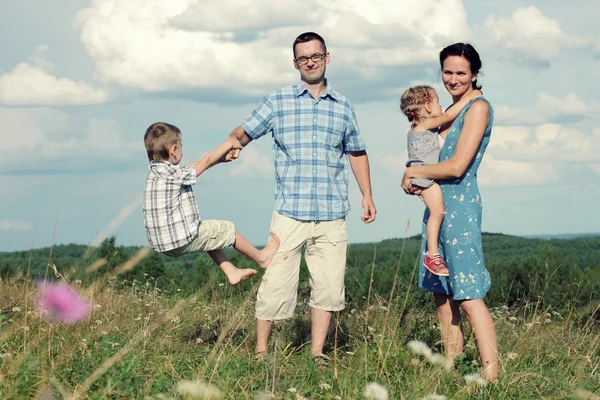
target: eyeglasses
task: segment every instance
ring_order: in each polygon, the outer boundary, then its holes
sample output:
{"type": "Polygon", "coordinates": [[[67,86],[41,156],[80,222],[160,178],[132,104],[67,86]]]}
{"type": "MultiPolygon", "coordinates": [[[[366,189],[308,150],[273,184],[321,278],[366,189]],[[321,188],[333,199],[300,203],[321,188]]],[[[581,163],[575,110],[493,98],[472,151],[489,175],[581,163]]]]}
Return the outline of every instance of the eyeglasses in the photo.
{"type": "Polygon", "coordinates": [[[295,60],[296,64],[301,66],[307,64],[307,63],[309,59],[313,61],[315,63],[322,61],[326,54],[316,53],[309,57],[305,56],[301,56],[296,58],[295,60]]]}

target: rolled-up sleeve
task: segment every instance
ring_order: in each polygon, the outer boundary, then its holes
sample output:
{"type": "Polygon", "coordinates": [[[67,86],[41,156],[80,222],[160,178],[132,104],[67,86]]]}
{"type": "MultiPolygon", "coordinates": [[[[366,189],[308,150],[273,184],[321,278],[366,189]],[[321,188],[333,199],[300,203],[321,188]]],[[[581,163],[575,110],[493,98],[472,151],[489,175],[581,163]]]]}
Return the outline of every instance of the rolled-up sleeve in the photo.
{"type": "Polygon", "coordinates": [[[248,135],[253,139],[258,139],[267,133],[272,130],[274,109],[273,104],[269,96],[265,96],[262,101],[252,113],[247,118],[242,124],[241,126],[248,135]]]}
{"type": "Polygon", "coordinates": [[[344,138],[344,150],[347,152],[357,151],[361,151],[366,150],[366,146],[361,136],[356,116],[353,107],[350,105],[348,105],[350,111],[347,115],[346,124],[346,128],[344,138]]]}

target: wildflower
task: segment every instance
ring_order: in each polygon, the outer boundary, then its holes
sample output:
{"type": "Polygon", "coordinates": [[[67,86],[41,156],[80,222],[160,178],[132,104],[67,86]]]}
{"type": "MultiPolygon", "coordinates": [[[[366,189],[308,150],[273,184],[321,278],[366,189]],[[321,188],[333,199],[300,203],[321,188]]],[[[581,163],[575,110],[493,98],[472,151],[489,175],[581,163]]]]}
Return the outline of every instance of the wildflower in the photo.
{"type": "Polygon", "coordinates": [[[550,318],[548,318],[543,321],[546,323],[551,323],[552,322],[550,318]]]}
{"type": "Polygon", "coordinates": [[[21,308],[19,307],[13,307],[12,310],[14,312],[21,312],[21,308]]]}
{"type": "Polygon", "coordinates": [[[286,391],[292,393],[297,393],[297,389],[293,387],[290,388],[286,391]]]}
{"type": "Polygon", "coordinates": [[[173,323],[177,324],[181,321],[180,320],[179,316],[175,316],[172,320],[173,323]]]}
{"type": "Polygon", "coordinates": [[[68,284],[62,283],[43,283],[39,286],[40,290],[40,294],[37,302],[37,306],[41,313],[42,317],[59,322],[69,324],[74,324],[86,318],[91,313],[91,304],[87,301],[81,298],[68,284]]]}
{"type": "Polygon", "coordinates": [[[275,398],[274,394],[273,394],[269,392],[260,392],[262,393],[258,393],[255,397],[255,400],[266,400],[273,399],[275,398]]]}
{"type": "Polygon", "coordinates": [[[374,382],[368,384],[363,393],[363,397],[374,400],[389,400],[389,394],[388,389],[381,385],[374,382]]]}
{"type": "Polygon", "coordinates": [[[423,400],[447,400],[447,397],[443,395],[432,393],[434,394],[429,394],[429,395],[423,398],[423,400]]]}
{"type": "Polygon", "coordinates": [[[200,399],[219,399],[223,398],[223,394],[219,390],[219,389],[207,383],[200,381],[180,381],[177,385],[177,391],[185,397],[183,398],[200,399]]]}
{"type": "Polygon", "coordinates": [[[323,390],[328,390],[332,389],[332,386],[327,383],[323,382],[324,383],[319,384],[319,388],[321,388],[323,390]]]}
{"type": "Polygon", "coordinates": [[[346,351],[346,354],[349,355],[354,355],[355,353],[350,351],[346,351]]]}
{"type": "Polygon", "coordinates": [[[463,376],[463,378],[467,384],[473,383],[474,384],[481,386],[486,386],[487,383],[484,378],[483,378],[477,373],[473,373],[475,374],[470,374],[463,376]]]}
{"type": "Polygon", "coordinates": [[[508,360],[512,360],[517,358],[518,356],[518,354],[513,352],[511,352],[507,354],[506,357],[508,360]]]}
{"type": "Polygon", "coordinates": [[[508,320],[513,321],[517,321],[517,318],[513,316],[512,316],[508,318],[510,319],[508,320]]]}

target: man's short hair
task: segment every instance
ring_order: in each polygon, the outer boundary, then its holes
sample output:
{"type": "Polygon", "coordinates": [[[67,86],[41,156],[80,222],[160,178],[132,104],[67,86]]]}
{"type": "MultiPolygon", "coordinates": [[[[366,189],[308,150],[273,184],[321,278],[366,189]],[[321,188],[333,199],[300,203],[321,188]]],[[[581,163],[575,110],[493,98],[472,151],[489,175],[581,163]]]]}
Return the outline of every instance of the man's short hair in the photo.
{"type": "Polygon", "coordinates": [[[160,122],[156,122],[147,129],[144,138],[144,142],[149,161],[165,161],[169,159],[169,149],[176,144],[181,144],[181,131],[176,126],[166,123],[160,122]]]}
{"type": "Polygon", "coordinates": [[[300,34],[295,40],[293,44],[293,50],[294,60],[296,57],[295,49],[297,44],[302,43],[311,42],[309,41],[317,40],[321,43],[323,51],[323,55],[327,53],[327,50],[325,42],[323,38],[318,34],[314,32],[307,32],[300,34]]]}

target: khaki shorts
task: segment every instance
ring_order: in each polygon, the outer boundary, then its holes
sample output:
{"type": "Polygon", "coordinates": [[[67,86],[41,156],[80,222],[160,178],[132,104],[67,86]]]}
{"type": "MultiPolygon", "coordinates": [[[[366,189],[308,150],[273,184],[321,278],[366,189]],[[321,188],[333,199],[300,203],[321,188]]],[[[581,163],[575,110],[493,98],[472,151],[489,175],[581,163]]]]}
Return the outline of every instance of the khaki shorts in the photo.
{"type": "Polygon", "coordinates": [[[330,311],[339,311],[345,308],[345,294],[344,279],[348,239],[345,218],[332,221],[299,221],[273,212],[270,232],[277,235],[281,241],[281,245],[272,262],[266,270],[257,294],[256,311],[256,318],[260,320],[274,320],[292,317],[296,306],[302,248],[306,245],[305,258],[310,275],[311,292],[309,306],[315,309],[330,311]]]}
{"type": "Polygon", "coordinates": [[[236,231],[233,223],[229,221],[215,220],[204,220],[199,222],[198,235],[188,244],[176,249],[164,252],[167,256],[177,257],[189,253],[204,252],[221,249],[231,246],[235,243],[235,237],[236,231]]]}

